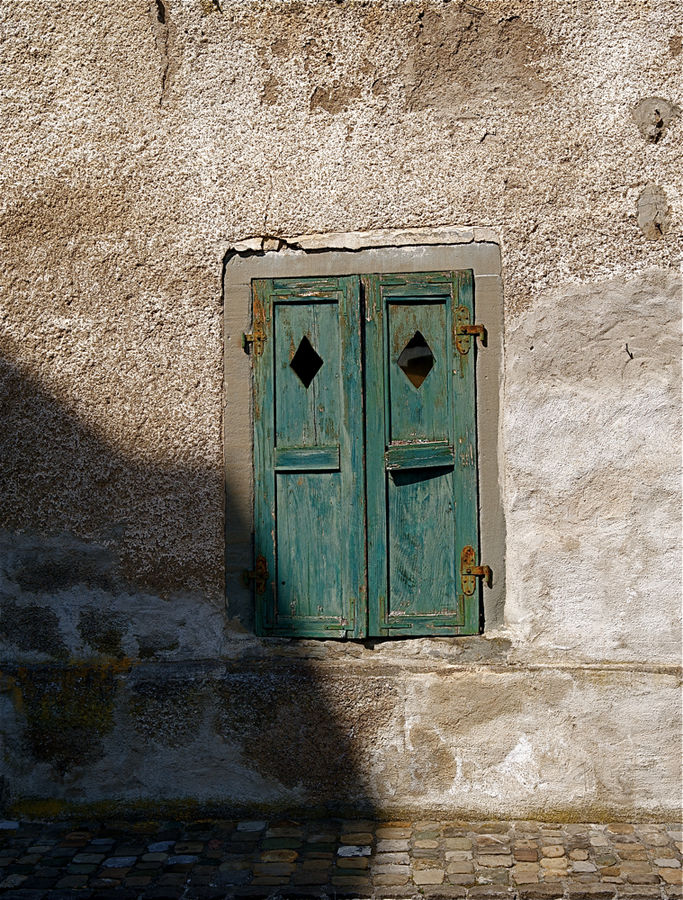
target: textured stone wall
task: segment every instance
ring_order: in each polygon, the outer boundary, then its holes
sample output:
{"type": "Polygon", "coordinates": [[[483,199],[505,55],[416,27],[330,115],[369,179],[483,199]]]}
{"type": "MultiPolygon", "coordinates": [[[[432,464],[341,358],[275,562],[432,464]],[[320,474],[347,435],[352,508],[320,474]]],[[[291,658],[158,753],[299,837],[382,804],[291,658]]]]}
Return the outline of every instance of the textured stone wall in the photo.
{"type": "Polygon", "coordinates": [[[590,811],[593,816],[670,814],[678,803],[680,633],[680,418],[681,26],[676,0],[475,0],[471,2],[240,2],[236,0],[113,0],[107,3],[8,1],[0,6],[2,139],[0,253],[0,644],[4,798],[55,797],[74,803],[189,797],[236,806],[344,802],[376,808],[506,815],[590,811]],[[260,642],[224,592],[226,507],[232,531],[249,529],[249,492],[223,453],[223,408],[233,386],[223,382],[223,268],[232,250],[304,233],[487,226],[502,244],[505,329],[503,423],[498,446],[507,534],[504,621],[471,645],[455,641],[370,646],[260,642]],[[253,736],[272,726],[296,752],[304,775],[299,782],[253,736]],[[313,683],[284,716],[279,712],[303,665],[313,683]],[[334,778],[322,774],[315,758],[329,759],[334,778]],[[296,739],[287,729],[290,718],[303,723],[296,739]],[[264,695],[251,718],[242,709],[264,695]]]}

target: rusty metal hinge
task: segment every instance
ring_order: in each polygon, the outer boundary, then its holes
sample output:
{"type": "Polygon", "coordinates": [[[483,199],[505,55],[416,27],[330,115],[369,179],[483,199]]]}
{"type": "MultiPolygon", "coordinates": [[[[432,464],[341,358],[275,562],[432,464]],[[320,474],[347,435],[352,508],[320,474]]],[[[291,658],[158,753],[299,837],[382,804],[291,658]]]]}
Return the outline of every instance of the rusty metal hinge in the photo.
{"type": "Polygon", "coordinates": [[[253,345],[254,356],[259,357],[263,351],[263,345],[267,339],[265,332],[259,324],[255,322],[253,333],[242,333],[242,347],[245,353],[249,353],[249,349],[250,345],[253,345]]]}
{"type": "Polygon", "coordinates": [[[492,583],[493,577],[491,568],[486,565],[475,565],[476,559],[475,549],[472,546],[468,545],[463,548],[461,555],[461,568],[460,572],[462,593],[467,596],[471,596],[475,590],[477,577],[481,577],[488,588],[492,588],[492,583]]]}
{"type": "Polygon", "coordinates": [[[480,324],[471,324],[469,307],[465,306],[457,306],[455,313],[456,335],[456,347],[460,354],[464,355],[469,352],[472,337],[477,337],[480,339],[482,346],[487,347],[487,331],[484,325],[480,324]]]}
{"type": "Polygon", "coordinates": [[[250,571],[245,569],[242,573],[242,582],[248,588],[253,580],[255,592],[259,594],[265,593],[267,582],[269,575],[266,558],[261,553],[256,557],[254,570],[250,571]]]}

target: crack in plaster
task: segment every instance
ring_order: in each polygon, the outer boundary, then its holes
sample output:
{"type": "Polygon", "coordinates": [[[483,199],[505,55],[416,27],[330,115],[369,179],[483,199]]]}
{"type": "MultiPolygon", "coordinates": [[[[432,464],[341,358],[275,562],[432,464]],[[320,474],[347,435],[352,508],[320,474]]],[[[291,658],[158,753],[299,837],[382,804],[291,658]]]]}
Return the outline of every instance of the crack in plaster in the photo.
{"type": "Polygon", "coordinates": [[[161,64],[161,84],[159,102],[160,107],[168,96],[172,79],[170,47],[172,43],[173,27],[170,21],[168,10],[164,0],[153,0],[150,4],[150,12],[156,42],[161,64]]]}

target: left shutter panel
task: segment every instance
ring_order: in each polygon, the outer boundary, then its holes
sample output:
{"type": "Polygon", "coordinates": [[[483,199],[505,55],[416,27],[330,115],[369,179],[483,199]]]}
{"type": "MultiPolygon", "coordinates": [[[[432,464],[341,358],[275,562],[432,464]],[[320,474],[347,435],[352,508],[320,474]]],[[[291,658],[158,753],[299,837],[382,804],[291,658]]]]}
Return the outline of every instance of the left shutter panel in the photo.
{"type": "Polygon", "coordinates": [[[263,591],[256,590],[258,632],[265,635],[324,637],[359,637],[365,634],[364,472],[363,468],[359,290],[358,278],[335,278],[254,280],[253,285],[254,325],[262,324],[266,338],[260,354],[254,356],[255,533],[255,556],[264,555],[269,573],[263,591]]]}

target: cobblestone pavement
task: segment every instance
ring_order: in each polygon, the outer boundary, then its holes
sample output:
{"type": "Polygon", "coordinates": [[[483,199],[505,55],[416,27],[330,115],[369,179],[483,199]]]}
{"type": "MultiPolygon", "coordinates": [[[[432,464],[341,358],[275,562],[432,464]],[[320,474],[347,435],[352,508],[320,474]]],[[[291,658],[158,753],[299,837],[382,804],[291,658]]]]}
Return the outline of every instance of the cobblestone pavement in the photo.
{"type": "Polygon", "coordinates": [[[162,900],[252,897],[465,898],[525,900],[637,898],[669,898],[681,895],[683,837],[680,824],[552,824],[532,822],[384,822],[331,820],[302,822],[204,820],[190,823],[70,823],[0,822],[0,894],[18,900],[74,900],[95,898],[162,900]]]}

